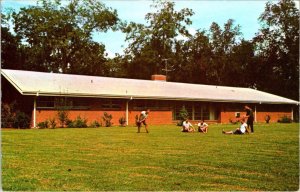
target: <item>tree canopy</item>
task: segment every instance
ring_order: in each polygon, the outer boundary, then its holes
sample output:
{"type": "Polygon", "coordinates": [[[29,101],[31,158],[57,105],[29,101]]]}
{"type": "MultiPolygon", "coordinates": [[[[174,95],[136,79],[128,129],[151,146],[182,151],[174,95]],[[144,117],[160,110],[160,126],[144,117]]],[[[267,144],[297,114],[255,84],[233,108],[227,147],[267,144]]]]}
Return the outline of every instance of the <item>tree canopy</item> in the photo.
{"type": "Polygon", "coordinates": [[[257,48],[257,54],[259,58],[260,65],[258,65],[259,71],[257,78],[262,89],[277,94],[299,100],[299,11],[296,7],[294,1],[290,0],[283,0],[276,4],[268,2],[264,11],[259,18],[262,25],[262,27],[254,39],[254,42],[257,48]]]}
{"type": "Polygon", "coordinates": [[[194,14],[193,10],[186,8],[179,10],[175,9],[175,2],[159,0],[153,2],[154,11],[150,12],[145,15],[146,24],[124,21],[119,18],[117,11],[104,5],[100,0],[75,0],[69,1],[55,0],[51,1],[39,0],[36,5],[22,8],[17,12],[2,13],[1,22],[2,37],[1,64],[3,68],[65,73],[147,79],[154,73],[166,74],[169,81],[230,86],[251,87],[293,99],[299,100],[299,11],[292,0],[281,0],[277,3],[271,2],[266,3],[265,9],[258,19],[262,26],[252,40],[244,40],[240,31],[240,25],[230,18],[222,25],[213,21],[209,29],[197,29],[196,33],[192,33],[188,30],[192,22],[191,18],[194,14]],[[110,30],[120,30],[126,34],[126,41],[130,44],[125,49],[125,55],[117,55],[113,58],[105,57],[106,45],[93,40],[92,36],[95,31],[104,33],[110,30]],[[12,22],[14,33],[11,33],[8,24],[12,22]]]}
{"type": "Polygon", "coordinates": [[[24,44],[23,45],[26,50],[25,63],[23,67],[31,70],[86,74],[99,75],[104,75],[105,61],[104,55],[105,47],[103,44],[92,41],[92,32],[95,31],[105,32],[109,29],[117,29],[119,19],[116,11],[106,7],[100,1],[78,0],[74,0],[65,5],[59,0],[53,1],[39,0],[36,6],[31,6],[27,8],[22,8],[18,13],[14,12],[12,15],[14,24],[14,31],[24,44]]]}

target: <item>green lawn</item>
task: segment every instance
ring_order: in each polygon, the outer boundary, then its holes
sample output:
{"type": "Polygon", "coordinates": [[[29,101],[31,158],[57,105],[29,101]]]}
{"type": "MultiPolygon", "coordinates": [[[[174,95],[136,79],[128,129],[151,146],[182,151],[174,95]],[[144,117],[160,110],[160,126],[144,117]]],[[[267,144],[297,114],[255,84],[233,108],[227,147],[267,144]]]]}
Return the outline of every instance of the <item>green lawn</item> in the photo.
{"type": "Polygon", "coordinates": [[[209,134],[191,133],[180,133],[180,127],[172,126],[150,126],[150,134],[143,133],[137,134],[135,127],[91,128],[76,129],[72,128],[58,129],[2,130],[2,189],[11,191],[22,190],[72,191],[76,190],[85,191],[97,190],[126,191],[141,191],[152,190],[156,191],[207,190],[275,190],[280,191],[284,190],[293,191],[298,190],[299,184],[299,124],[255,124],[255,134],[245,135],[225,135],[221,134],[222,129],[229,130],[233,129],[239,125],[210,125],[209,134]]]}

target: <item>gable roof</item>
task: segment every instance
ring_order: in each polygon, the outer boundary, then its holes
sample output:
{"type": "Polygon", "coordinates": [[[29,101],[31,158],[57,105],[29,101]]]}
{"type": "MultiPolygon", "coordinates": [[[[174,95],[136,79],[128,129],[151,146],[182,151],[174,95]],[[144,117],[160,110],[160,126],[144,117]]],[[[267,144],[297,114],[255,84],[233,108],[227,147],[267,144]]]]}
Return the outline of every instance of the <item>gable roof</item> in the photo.
{"type": "Polygon", "coordinates": [[[120,98],[172,100],[210,101],[215,102],[228,102],[251,103],[296,104],[300,102],[250,88],[231,87],[183,83],[145,80],[91,76],[64,74],[40,72],[16,70],[2,69],[1,74],[23,95],[56,96],[85,97],[114,98],[120,98]]]}

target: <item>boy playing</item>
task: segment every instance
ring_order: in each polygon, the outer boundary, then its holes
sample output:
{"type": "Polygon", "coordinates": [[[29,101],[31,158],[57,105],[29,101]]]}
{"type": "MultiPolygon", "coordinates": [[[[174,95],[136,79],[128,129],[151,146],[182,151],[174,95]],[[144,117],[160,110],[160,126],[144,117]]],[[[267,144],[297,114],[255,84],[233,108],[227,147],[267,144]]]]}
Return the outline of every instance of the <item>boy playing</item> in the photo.
{"type": "Polygon", "coordinates": [[[140,130],[142,123],[145,125],[146,132],[149,133],[148,129],[148,125],[146,121],[146,120],[148,117],[150,111],[148,108],[146,111],[142,111],[139,117],[139,120],[137,121],[138,131],[137,133],[140,133],[140,130]]]}

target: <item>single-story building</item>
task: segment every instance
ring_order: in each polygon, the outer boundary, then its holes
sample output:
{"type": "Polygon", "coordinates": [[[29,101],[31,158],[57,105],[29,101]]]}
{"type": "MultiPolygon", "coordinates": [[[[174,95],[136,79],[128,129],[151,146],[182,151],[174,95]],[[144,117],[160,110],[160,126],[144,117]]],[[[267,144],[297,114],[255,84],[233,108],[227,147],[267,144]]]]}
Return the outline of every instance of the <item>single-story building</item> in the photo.
{"type": "Polygon", "coordinates": [[[143,80],[80,75],[62,74],[16,70],[2,69],[1,74],[19,93],[21,97],[31,106],[32,114],[32,127],[36,127],[38,123],[48,119],[57,117],[57,98],[66,98],[70,104],[69,113],[69,118],[74,119],[78,116],[85,118],[90,122],[96,120],[100,122],[105,111],[113,116],[112,122],[117,126],[120,117],[124,117],[129,125],[135,124],[135,116],[148,107],[151,111],[149,118],[149,124],[173,124],[179,120],[179,112],[184,106],[188,112],[191,120],[195,121],[203,119],[208,122],[223,123],[228,123],[237,116],[245,114],[244,105],[247,104],[253,109],[256,122],[264,122],[266,114],[271,116],[270,122],[275,122],[284,116],[293,118],[293,109],[300,102],[272,94],[249,88],[233,87],[183,83],[173,82],[167,82],[165,76],[161,75],[153,75],[151,80],[143,80]]]}

